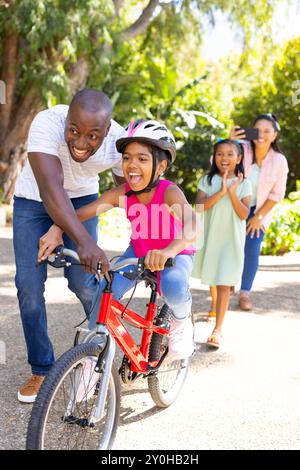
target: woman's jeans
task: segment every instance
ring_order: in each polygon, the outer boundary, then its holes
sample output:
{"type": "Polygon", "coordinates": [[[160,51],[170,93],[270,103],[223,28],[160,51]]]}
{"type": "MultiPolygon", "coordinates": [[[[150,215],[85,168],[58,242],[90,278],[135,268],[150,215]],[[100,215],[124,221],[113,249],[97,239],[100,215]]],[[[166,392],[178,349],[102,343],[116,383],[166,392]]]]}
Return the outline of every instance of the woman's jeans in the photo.
{"type": "MultiPolygon", "coordinates": [[[[166,268],[160,272],[160,288],[162,297],[164,301],[172,310],[173,316],[178,320],[183,320],[190,316],[191,312],[192,298],[189,288],[189,280],[193,266],[194,259],[194,255],[177,255],[175,267],[170,268],[166,268]]],[[[130,280],[117,273],[114,275],[113,290],[113,296],[116,300],[120,300],[123,295],[135,285],[135,281],[130,280]]],[[[93,329],[96,324],[98,314],[102,291],[100,292],[97,308],[93,309],[89,324],[89,329],[93,329]]],[[[133,247],[130,245],[125,252],[123,256],[129,258],[136,257],[133,247]]],[[[131,265],[121,270],[125,272],[134,269],[135,266],[131,265]]],[[[102,290],[105,285],[105,280],[102,280],[102,290]]]]}
{"type": "MultiPolygon", "coordinates": [[[[15,258],[16,266],[16,275],[15,280],[24,334],[28,352],[28,361],[31,366],[33,375],[46,375],[54,362],[54,354],[52,345],[47,332],[47,322],[44,293],[47,276],[47,264],[38,265],[37,260],[39,240],[41,236],[47,232],[53,223],[41,202],[14,197],[13,225],[15,258]]],[[[80,266],[72,266],[64,269],[64,275],[67,279],[70,290],[74,292],[81,302],[88,317],[97,295],[99,283],[95,276],[85,273],[80,266]]],[[[75,209],[87,204],[97,199],[98,194],[71,199],[71,201],[75,209]]],[[[98,218],[94,217],[83,224],[94,240],[97,241],[97,230],[98,218]]],[[[70,249],[76,250],[76,245],[67,235],[63,236],[65,246],[70,249]]]]}
{"type": "MultiPolygon", "coordinates": [[[[251,291],[254,279],[256,275],[258,269],[261,244],[263,240],[265,234],[261,229],[259,237],[257,239],[256,232],[251,240],[250,233],[246,236],[244,266],[243,270],[241,288],[241,292],[248,293],[251,291]]],[[[250,213],[247,219],[247,223],[251,217],[253,217],[256,206],[251,207],[250,213]]]]}

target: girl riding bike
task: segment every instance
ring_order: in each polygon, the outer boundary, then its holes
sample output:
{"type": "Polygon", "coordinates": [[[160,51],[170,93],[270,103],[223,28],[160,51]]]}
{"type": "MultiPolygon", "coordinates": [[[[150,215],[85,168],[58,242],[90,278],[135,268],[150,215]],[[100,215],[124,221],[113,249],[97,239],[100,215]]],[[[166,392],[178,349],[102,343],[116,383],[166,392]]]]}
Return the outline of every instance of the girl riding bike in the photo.
{"type": "MultiPolygon", "coordinates": [[[[123,257],[145,257],[145,267],[153,272],[158,272],[159,289],[164,301],[172,309],[168,360],[183,359],[188,358],[194,351],[191,311],[192,298],[189,288],[189,279],[193,265],[195,249],[192,245],[196,237],[196,216],[180,188],[170,181],[159,179],[176,158],[175,140],[170,131],[162,124],[153,120],[130,122],[124,137],[116,141],[117,150],[122,154],[122,166],[126,183],[103,193],[99,199],[77,210],[77,215],[82,222],[114,207],[123,207],[132,226],[131,242],[123,257]],[[163,267],[167,259],[176,257],[176,265],[172,269],[163,267]]],[[[56,246],[62,243],[62,230],[54,224],[40,242],[39,261],[45,260],[52,252],[56,246]]],[[[114,298],[118,300],[134,285],[134,281],[116,274],[113,291],[114,298]]],[[[102,296],[91,313],[89,325],[90,330],[94,328],[102,296]]]]}

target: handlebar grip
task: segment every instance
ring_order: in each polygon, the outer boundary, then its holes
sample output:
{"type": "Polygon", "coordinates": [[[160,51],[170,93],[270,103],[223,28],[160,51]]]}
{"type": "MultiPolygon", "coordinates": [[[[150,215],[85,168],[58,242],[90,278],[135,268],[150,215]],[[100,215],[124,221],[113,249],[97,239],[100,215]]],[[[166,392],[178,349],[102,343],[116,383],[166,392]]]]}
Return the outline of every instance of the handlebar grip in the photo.
{"type": "Polygon", "coordinates": [[[58,253],[58,255],[62,253],[65,247],[63,246],[65,245],[59,245],[54,249],[56,250],[54,250],[57,255],[58,253]]]}
{"type": "Polygon", "coordinates": [[[65,248],[64,245],[58,245],[60,246],[56,247],[55,251],[58,256],[68,256],[79,262],[80,262],[80,260],[79,256],[76,251],[65,248]]]}
{"type": "Polygon", "coordinates": [[[168,258],[165,264],[165,267],[170,268],[175,266],[176,264],[176,259],[174,258],[168,258]]]}
{"type": "MultiPolygon", "coordinates": [[[[164,267],[167,268],[171,268],[175,266],[176,264],[176,258],[168,258],[166,262],[164,267]]],[[[144,263],[145,257],[143,257],[138,259],[138,267],[141,267],[139,268],[144,269],[144,263]]]]}

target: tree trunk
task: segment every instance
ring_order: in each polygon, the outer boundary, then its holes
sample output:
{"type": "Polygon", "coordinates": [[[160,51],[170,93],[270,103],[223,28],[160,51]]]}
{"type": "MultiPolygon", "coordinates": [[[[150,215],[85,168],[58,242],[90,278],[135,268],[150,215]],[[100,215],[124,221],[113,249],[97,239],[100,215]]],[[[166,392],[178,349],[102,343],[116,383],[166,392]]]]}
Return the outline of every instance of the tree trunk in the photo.
{"type": "Polygon", "coordinates": [[[2,193],[3,202],[10,203],[13,196],[15,183],[16,179],[19,174],[26,159],[26,143],[28,131],[32,120],[35,115],[42,107],[37,93],[35,89],[31,89],[22,100],[21,100],[13,107],[9,118],[10,124],[6,132],[0,134],[0,189],[2,193]]]}
{"type": "Polygon", "coordinates": [[[11,201],[14,193],[15,183],[18,176],[25,162],[27,154],[26,150],[25,145],[22,144],[15,146],[10,155],[10,159],[9,163],[5,169],[4,173],[0,174],[0,188],[3,190],[2,199],[3,202],[9,204],[11,201]]]}
{"type": "Polygon", "coordinates": [[[120,38],[124,41],[128,41],[138,35],[142,34],[146,31],[149,24],[152,20],[154,12],[156,8],[159,4],[159,0],[149,0],[149,2],[139,17],[131,26],[120,32],[120,38]]]}
{"type": "Polygon", "coordinates": [[[88,62],[85,56],[80,56],[76,63],[71,65],[69,72],[70,79],[69,84],[70,95],[73,96],[76,92],[85,87],[88,77],[89,73],[89,69],[88,62]]]}
{"type": "Polygon", "coordinates": [[[8,128],[10,120],[11,112],[13,105],[16,80],[17,61],[18,55],[18,35],[15,31],[10,31],[7,35],[4,41],[3,52],[3,62],[1,72],[1,79],[4,83],[5,89],[5,96],[4,103],[0,107],[0,135],[6,132],[8,128]]]}
{"type": "MultiPolygon", "coordinates": [[[[2,48],[3,54],[2,64],[0,72],[0,79],[4,82],[6,91],[5,104],[0,104],[0,196],[3,201],[9,203],[12,199],[16,179],[26,159],[26,141],[31,122],[37,112],[42,109],[41,100],[37,90],[34,88],[26,91],[26,95],[22,98],[18,97],[16,89],[17,72],[19,59],[20,38],[17,32],[9,30],[5,34],[2,48]]],[[[159,3],[159,0],[150,0],[142,12],[139,18],[129,27],[119,33],[120,37],[123,41],[127,41],[146,31],[147,27],[152,20],[154,12],[159,3]]],[[[86,57],[82,55],[75,64],[71,65],[67,71],[70,80],[69,85],[69,89],[72,95],[86,84],[89,72],[88,61],[86,57]]],[[[114,4],[116,15],[119,15],[124,0],[114,0],[114,4]]],[[[54,60],[50,55],[48,60],[54,60]]]]}

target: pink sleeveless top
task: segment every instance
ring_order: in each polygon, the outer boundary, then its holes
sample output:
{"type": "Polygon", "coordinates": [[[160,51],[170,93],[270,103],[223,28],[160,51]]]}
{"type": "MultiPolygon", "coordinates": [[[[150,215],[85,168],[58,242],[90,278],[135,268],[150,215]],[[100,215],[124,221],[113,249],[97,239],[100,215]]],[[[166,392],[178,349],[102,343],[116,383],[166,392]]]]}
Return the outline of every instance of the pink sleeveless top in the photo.
{"type": "MultiPolygon", "coordinates": [[[[134,194],[126,198],[126,214],[131,224],[132,231],[131,238],[131,243],[137,257],[142,257],[146,255],[149,250],[158,249],[162,249],[169,245],[175,239],[177,234],[181,232],[182,228],[182,222],[177,219],[168,211],[164,202],[164,195],[167,188],[175,183],[167,180],[160,180],[157,186],[152,199],[148,204],[142,204],[134,194]]],[[[195,254],[196,248],[191,245],[186,249],[178,254],[195,254]]],[[[125,186],[125,193],[131,189],[127,183],[125,186]]]]}

